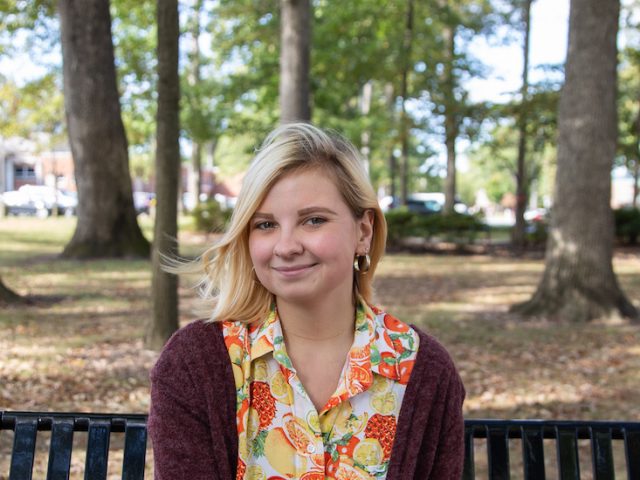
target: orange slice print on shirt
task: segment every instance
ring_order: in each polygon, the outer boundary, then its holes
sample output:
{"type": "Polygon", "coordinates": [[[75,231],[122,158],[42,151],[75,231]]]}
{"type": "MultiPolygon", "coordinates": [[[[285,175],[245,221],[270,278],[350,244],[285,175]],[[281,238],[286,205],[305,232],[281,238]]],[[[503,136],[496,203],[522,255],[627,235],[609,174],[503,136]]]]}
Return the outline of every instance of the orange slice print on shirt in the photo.
{"type": "Polygon", "coordinates": [[[349,352],[349,356],[351,360],[355,363],[361,363],[370,357],[370,348],[367,346],[363,347],[356,347],[352,348],[349,352]]]}
{"type": "Polygon", "coordinates": [[[308,472],[303,475],[302,474],[301,480],[324,480],[325,478],[324,472],[308,472]]]}
{"type": "Polygon", "coordinates": [[[301,423],[298,419],[287,413],[283,419],[284,423],[284,429],[288,439],[295,448],[298,453],[305,456],[309,456],[315,452],[315,436],[304,426],[301,423]]]}
{"type": "Polygon", "coordinates": [[[357,365],[350,365],[347,374],[348,390],[356,390],[361,391],[363,389],[353,388],[354,384],[360,385],[366,389],[373,381],[371,370],[357,365]]]}

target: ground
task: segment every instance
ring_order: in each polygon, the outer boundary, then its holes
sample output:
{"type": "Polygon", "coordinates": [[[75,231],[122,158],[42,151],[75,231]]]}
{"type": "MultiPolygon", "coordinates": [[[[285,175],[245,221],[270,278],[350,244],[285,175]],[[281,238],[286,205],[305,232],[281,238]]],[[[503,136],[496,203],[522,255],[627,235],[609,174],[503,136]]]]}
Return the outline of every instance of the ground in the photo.
{"type": "MultiPolygon", "coordinates": [[[[640,404],[636,401],[640,382],[640,326],[619,322],[562,325],[544,318],[526,320],[509,313],[508,307],[532,294],[544,266],[539,254],[523,260],[504,254],[440,255],[395,253],[386,256],[377,275],[376,290],[379,303],[397,317],[426,329],[446,346],[458,366],[467,391],[466,417],[596,419],[640,420],[640,404]]],[[[32,410],[146,412],[148,408],[148,373],[158,353],[143,348],[144,325],[151,313],[149,296],[150,262],[137,260],[80,261],[58,260],[56,256],[72,233],[74,219],[46,219],[14,218],[0,220],[0,272],[7,286],[35,301],[35,305],[0,309],[0,410],[32,410]]],[[[640,306],[640,250],[617,251],[614,264],[622,286],[636,306],[640,306]]],[[[196,319],[197,299],[186,278],[181,279],[181,323],[196,319]]],[[[195,255],[212,238],[186,233],[181,238],[184,255],[195,255]]],[[[9,443],[7,432],[0,433],[0,479],[6,478],[9,443]]]]}

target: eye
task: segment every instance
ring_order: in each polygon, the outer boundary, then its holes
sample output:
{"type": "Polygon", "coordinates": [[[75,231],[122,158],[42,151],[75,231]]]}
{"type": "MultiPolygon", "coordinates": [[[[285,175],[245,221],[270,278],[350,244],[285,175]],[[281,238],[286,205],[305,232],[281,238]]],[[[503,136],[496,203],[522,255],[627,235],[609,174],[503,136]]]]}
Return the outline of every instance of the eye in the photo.
{"type": "Polygon", "coordinates": [[[314,226],[318,226],[324,224],[326,221],[326,219],[319,217],[315,216],[317,217],[311,217],[306,220],[305,223],[314,226]]]}
{"type": "Polygon", "coordinates": [[[264,222],[259,222],[255,224],[254,225],[254,229],[263,230],[267,230],[271,229],[275,227],[275,223],[270,221],[262,221],[264,222]]]}

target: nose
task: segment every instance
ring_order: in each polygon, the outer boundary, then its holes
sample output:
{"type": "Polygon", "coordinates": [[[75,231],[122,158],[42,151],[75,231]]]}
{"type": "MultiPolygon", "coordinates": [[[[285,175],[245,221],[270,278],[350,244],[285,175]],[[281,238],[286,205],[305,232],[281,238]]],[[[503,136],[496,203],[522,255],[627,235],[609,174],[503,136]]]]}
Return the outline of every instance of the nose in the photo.
{"type": "Polygon", "coordinates": [[[279,237],[274,247],[274,254],[279,257],[285,258],[301,254],[304,250],[301,242],[296,233],[293,229],[281,228],[279,237]]]}

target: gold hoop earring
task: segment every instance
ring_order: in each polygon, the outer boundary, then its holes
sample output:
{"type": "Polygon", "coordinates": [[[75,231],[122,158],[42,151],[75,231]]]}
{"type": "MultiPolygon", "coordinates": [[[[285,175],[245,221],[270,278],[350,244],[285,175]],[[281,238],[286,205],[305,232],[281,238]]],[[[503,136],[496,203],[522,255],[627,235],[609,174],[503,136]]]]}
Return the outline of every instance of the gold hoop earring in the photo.
{"type": "Polygon", "coordinates": [[[363,275],[369,271],[371,264],[369,254],[363,255],[356,255],[354,262],[354,270],[359,273],[363,275]]]}

